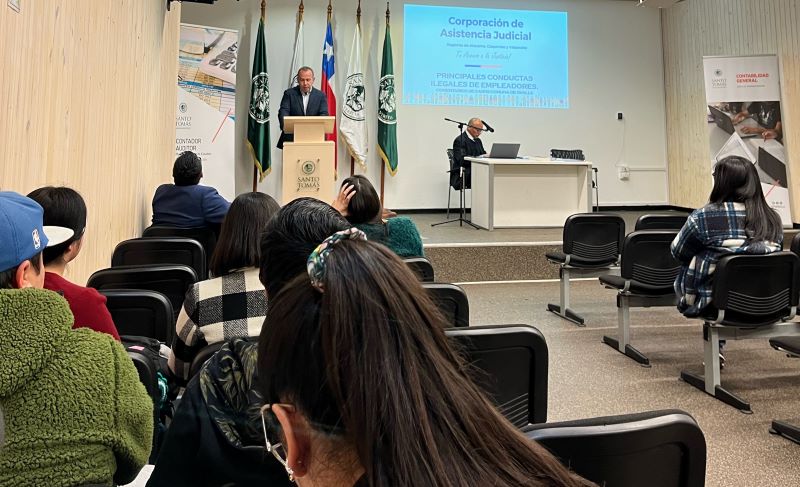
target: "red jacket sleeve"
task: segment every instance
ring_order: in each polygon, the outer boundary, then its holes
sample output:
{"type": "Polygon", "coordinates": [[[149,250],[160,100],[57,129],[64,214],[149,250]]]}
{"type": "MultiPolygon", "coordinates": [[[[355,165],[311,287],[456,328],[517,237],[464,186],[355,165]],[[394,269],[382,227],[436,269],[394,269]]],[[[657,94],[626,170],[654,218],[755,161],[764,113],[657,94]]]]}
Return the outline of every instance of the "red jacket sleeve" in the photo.
{"type": "Polygon", "coordinates": [[[70,304],[75,318],[75,322],[74,327],[87,327],[99,332],[107,333],[119,341],[120,337],[114,323],[111,315],[106,306],[106,298],[102,295],[92,288],[85,288],[85,292],[81,293],[80,297],[75,297],[70,304]]]}

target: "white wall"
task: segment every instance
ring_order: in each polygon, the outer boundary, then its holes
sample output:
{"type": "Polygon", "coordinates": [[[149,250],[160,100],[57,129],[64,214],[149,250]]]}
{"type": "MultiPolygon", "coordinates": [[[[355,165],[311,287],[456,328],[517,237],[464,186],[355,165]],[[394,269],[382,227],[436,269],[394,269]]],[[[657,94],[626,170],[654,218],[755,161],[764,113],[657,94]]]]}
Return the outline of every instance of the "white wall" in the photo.
{"type": "MultiPolygon", "coordinates": [[[[408,106],[398,103],[399,170],[395,177],[386,176],[386,205],[396,209],[445,208],[447,195],[446,152],[458,130],[442,118],[465,119],[477,115],[491,122],[497,133],[484,136],[487,149],[492,142],[520,142],[522,154],[545,155],[552,148],[581,148],[599,169],[601,205],[664,204],[667,200],[666,143],[663,62],[659,10],[634,7],[631,3],[608,0],[494,0],[490,5],[497,8],[568,11],[569,35],[570,110],[408,106]],[[615,164],[630,165],[630,180],[619,181],[615,164]],[[625,114],[625,123],[616,121],[618,110],[625,114]]],[[[182,22],[238,29],[240,33],[237,114],[247,114],[254,34],[257,30],[260,0],[219,0],[214,6],[183,3],[182,22]]],[[[277,110],[281,95],[286,86],[293,45],[298,0],[268,0],[267,5],[267,45],[272,101],[272,140],[276,143],[278,134],[277,110]]],[[[375,99],[384,31],[386,2],[363,0],[362,21],[371,147],[367,175],[378,188],[382,169],[375,145],[377,126],[375,99]]],[[[342,93],[355,21],[356,0],[333,1],[337,94],[342,93]]],[[[305,63],[319,70],[325,29],[327,0],[305,0],[305,63]]],[[[244,144],[246,136],[246,117],[237,117],[236,186],[238,193],[251,190],[252,162],[244,144]]],[[[403,66],[403,1],[391,0],[391,20],[398,102],[401,98],[403,66]]],[[[273,173],[257,188],[280,198],[281,151],[273,150],[273,173]]],[[[408,3],[484,7],[490,6],[482,0],[417,0],[408,3]]],[[[340,142],[339,177],[349,175],[349,158],[340,142]]]]}

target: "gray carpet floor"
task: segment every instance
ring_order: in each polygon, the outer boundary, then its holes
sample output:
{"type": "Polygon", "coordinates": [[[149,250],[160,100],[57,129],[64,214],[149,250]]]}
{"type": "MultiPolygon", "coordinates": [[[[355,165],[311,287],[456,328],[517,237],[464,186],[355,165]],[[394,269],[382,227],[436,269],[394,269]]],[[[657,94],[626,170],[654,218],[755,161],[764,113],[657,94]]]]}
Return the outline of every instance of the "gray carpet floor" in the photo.
{"type": "Polygon", "coordinates": [[[633,309],[631,315],[633,327],[632,344],[651,359],[652,368],[644,368],[600,342],[604,334],[616,336],[616,312],[614,293],[603,288],[595,281],[572,281],[572,307],[586,318],[586,328],[580,328],[545,311],[547,303],[559,300],[557,282],[464,285],[470,300],[471,324],[476,325],[524,323],[537,327],[547,339],[550,355],[548,421],[557,421],[674,408],[689,412],[698,422],[705,435],[708,449],[707,486],[767,486],[800,485],[800,446],[768,432],[772,418],[789,419],[800,425],[800,362],[772,349],[766,340],[729,341],[726,350],[727,365],[722,373],[722,385],[751,403],[754,414],[746,415],[679,380],[680,370],[702,371],[702,329],[700,323],[685,319],[673,308],[633,309]]]}

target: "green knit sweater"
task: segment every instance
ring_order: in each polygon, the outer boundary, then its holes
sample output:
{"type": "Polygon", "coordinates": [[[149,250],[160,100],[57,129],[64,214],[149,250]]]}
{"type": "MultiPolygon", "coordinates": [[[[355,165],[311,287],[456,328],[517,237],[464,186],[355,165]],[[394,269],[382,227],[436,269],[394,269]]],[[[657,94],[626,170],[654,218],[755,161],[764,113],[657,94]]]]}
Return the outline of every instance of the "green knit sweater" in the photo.
{"type": "Polygon", "coordinates": [[[133,480],[150,455],[153,429],[153,404],[139,380],[136,370],[123,347],[110,336],[86,328],[72,329],[73,318],[66,301],[54,292],[36,289],[0,290],[0,402],[5,418],[5,443],[0,449],[0,486],[68,486],[90,484],[128,483],[133,480]]]}
{"type": "Polygon", "coordinates": [[[405,217],[394,217],[380,223],[372,224],[365,223],[354,225],[367,235],[368,240],[380,242],[388,247],[402,258],[413,257],[424,257],[423,244],[418,230],[412,219],[405,217]]]}

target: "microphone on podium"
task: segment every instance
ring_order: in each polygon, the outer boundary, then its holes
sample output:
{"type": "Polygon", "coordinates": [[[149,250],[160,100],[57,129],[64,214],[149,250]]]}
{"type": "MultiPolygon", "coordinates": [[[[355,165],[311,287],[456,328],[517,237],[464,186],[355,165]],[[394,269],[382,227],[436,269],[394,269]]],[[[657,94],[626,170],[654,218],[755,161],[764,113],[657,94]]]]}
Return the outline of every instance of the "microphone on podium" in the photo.
{"type": "Polygon", "coordinates": [[[493,133],[494,131],[494,130],[486,121],[482,121],[483,124],[486,128],[486,130],[493,133]]]}

